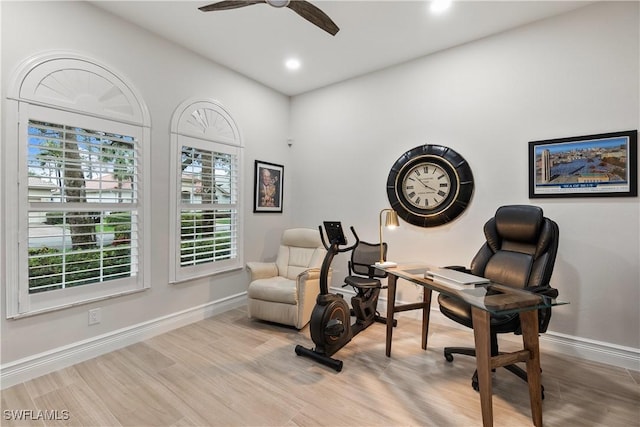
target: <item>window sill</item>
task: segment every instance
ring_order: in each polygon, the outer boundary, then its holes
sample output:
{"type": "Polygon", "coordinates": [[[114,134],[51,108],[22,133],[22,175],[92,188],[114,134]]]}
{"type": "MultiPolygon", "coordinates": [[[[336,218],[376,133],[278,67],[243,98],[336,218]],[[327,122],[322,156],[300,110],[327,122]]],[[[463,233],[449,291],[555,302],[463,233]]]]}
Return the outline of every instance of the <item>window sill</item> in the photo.
{"type": "Polygon", "coordinates": [[[119,292],[115,294],[108,295],[85,300],[73,303],[50,307],[12,315],[7,315],[7,319],[15,320],[49,313],[96,302],[120,297],[146,291],[148,288],[144,288],[142,289],[138,289],[119,292]]]}

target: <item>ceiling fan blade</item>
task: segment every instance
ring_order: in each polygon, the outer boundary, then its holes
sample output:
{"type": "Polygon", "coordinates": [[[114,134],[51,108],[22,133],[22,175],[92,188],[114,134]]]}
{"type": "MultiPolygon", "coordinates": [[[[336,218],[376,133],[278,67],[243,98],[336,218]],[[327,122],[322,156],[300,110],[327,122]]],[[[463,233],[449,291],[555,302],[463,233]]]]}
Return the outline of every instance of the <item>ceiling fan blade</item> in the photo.
{"type": "Polygon", "coordinates": [[[215,3],[200,7],[198,9],[204,12],[213,11],[234,9],[261,3],[266,3],[266,0],[223,0],[215,3]]]}
{"type": "Polygon", "coordinates": [[[302,0],[293,0],[286,6],[305,19],[334,36],[339,31],[339,27],[321,10],[309,2],[302,0]]]}

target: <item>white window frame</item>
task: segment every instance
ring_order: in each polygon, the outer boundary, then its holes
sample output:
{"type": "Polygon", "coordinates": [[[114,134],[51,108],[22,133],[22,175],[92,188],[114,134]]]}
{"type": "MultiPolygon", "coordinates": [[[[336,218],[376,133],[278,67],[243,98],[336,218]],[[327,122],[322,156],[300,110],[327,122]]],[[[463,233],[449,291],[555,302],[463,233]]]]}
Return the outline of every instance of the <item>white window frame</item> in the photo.
{"type": "Polygon", "coordinates": [[[4,247],[7,318],[18,318],[61,309],[143,290],[149,288],[150,267],[148,261],[150,228],[149,213],[149,165],[150,117],[142,98],[129,82],[111,69],[84,55],[71,52],[51,52],[28,59],[18,68],[9,85],[6,115],[7,123],[14,124],[5,126],[3,177],[5,206],[15,206],[15,209],[5,209],[4,233],[5,241],[4,247]],[[138,262],[135,276],[69,288],[29,294],[28,259],[28,184],[27,149],[29,120],[62,124],[136,137],[140,151],[138,162],[138,180],[136,187],[139,195],[136,210],[138,214],[138,262]]]}
{"type": "Polygon", "coordinates": [[[243,194],[243,162],[242,157],[243,147],[239,130],[231,115],[219,102],[211,99],[192,98],[185,101],[176,108],[171,122],[171,136],[170,199],[173,207],[170,214],[171,227],[170,254],[171,258],[169,275],[171,283],[177,283],[243,268],[243,223],[242,218],[243,194]],[[219,206],[220,208],[231,207],[236,211],[234,245],[231,259],[208,262],[199,265],[181,266],[181,212],[183,207],[198,207],[192,203],[186,203],[182,198],[182,173],[181,160],[182,146],[188,146],[212,152],[226,153],[236,157],[237,170],[236,175],[237,181],[235,187],[236,194],[232,196],[233,204],[219,206]]]}

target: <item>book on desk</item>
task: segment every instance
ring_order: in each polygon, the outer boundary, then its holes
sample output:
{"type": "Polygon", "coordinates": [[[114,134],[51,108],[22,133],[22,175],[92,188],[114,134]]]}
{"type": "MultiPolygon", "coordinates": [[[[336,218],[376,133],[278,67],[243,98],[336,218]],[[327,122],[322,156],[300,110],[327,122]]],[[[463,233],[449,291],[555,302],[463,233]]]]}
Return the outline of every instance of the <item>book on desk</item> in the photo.
{"type": "Polygon", "coordinates": [[[430,268],[424,274],[425,278],[444,285],[456,287],[456,288],[476,285],[489,284],[491,280],[460,271],[446,268],[430,268]]]}

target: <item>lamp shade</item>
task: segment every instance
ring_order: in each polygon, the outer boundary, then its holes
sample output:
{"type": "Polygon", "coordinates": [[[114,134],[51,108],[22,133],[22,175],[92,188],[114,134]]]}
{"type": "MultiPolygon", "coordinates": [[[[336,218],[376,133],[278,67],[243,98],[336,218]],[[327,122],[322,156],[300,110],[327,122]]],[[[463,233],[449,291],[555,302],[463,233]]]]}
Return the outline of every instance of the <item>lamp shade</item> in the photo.
{"type": "Polygon", "coordinates": [[[397,214],[398,213],[394,210],[388,210],[386,216],[385,223],[385,227],[390,228],[400,227],[399,226],[399,222],[397,214]]]}

